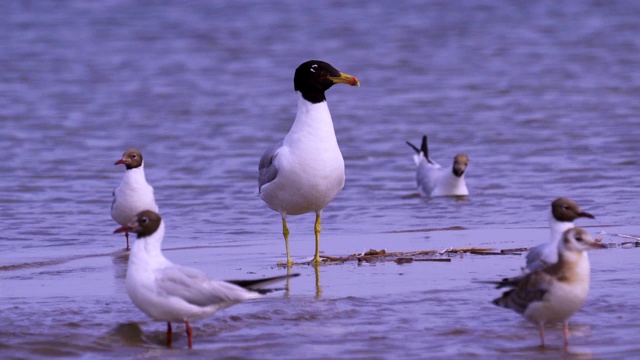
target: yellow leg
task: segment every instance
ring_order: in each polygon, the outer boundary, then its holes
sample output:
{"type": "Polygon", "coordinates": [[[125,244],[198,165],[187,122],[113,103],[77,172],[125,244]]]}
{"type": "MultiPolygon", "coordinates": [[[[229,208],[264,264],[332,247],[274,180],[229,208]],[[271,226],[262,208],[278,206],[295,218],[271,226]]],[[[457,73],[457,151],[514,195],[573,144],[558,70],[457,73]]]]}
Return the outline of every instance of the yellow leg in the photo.
{"type": "Polygon", "coordinates": [[[319,264],[316,263],[312,265],[314,267],[316,284],[316,298],[318,298],[319,299],[321,297],[322,291],[320,283],[320,268],[319,264]]]}
{"type": "Polygon", "coordinates": [[[290,233],[286,223],[286,215],[282,215],[283,236],[285,241],[286,252],[287,260],[286,264],[290,266],[294,264],[290,256],[289,245],[288,241],[290,233]]]}
{"type": "Polygon", "coordinates": [[[316,215],[315,227],[314,227],[316,246],[315,251],[315,255],[313,261],[315,263],[320,263],[322,262],[319,255],[320,249],[320,244],[321,222],[321,214],[319,211],[316,215]]]}
{"type": "Polygon", "coordinates": [[[287,273],[288,277],[286,278],[285,289],[284,297],[288,298],[290,294],[290,279],[292,266],[287,266],[287,273]]]}

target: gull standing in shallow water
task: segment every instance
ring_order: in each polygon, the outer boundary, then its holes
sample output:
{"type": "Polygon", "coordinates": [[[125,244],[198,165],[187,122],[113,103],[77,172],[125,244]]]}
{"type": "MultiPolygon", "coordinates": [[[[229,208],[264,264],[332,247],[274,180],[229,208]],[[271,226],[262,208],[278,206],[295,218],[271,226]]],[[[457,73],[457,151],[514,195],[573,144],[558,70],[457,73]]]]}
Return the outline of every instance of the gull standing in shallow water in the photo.
{"type": "Polygon", "coordinates": [[[528,270],[535,271],[543,268],[558,261],[558,254],[557,247],[562,238],[564,232],[568,229],[575,227],[573,221],[581,217],[594,219],[595,217],[589,213],[583,211],[575,202],[568,198],[561,197],[553,201],[551,205],[551,212],[549,220],[549,224],[551,233],[551,238],[549,242],[532,247],[529,251],[526,258],[526,266],[528,270]]]}
{"type": "Polygon", "coordinates": [[[422,143],[420,149],[408,141],[406,143],[415,150],[414,160],[417,167],[416,180],[419,193],[423,196],[465,196],[469,194],[464,177],[469,161],[468,156],[462,153],[455,155],[452,168],[444,168],[436,162],[430,159],[428,150],[427,137],[425,134],[422,139],[422,143]]]}
{"type": "MultiPolygon", "coordinates": [[[[541,342],[541,346],[545,346],[544,335],[544,325],[549,322],[562,322],[564,326],[564,343],[566,348],[569,336],[568,321],[571,316],[582,307],[588,293],[590,285],[590,264],[586,252],[590,249],[605,248],[606,246],[596,242],[586,231],[580,228],[574,227],[565,231],[556,249],[558,261],[552,265],[518,278],[513,278],[510,286],[515,288],[502,293],[504,294],[492,302],[496,305],[516,311],[529,321],[538,326],[541,342]]],[[[505,285],[504,281],[495,283],[501,286],[505,285]]]]}
{"type": "Polygon", "coordinates": [[[325,91],[335,84],[346,84],[359,87],[359,80],[353,76],[342,73],[326,62],[311,60],[300,65],[296,70],[294,77],[294,87],[298,99],[296,116],[293,125],[284,139],[266,150],[259,162],[259,191],[261,199],[272,209],[281,214],[288,266],[293,264],[288,245],[289,232],[285,216],[316,212],[316,218],[314,230],[316,245],[313,262],[320,263],[319,250],[319,238],[321,230],[321,217],[322,211],[344,186],[345,178],[344,161],[336,139],[332,120],[326,100],[325,91]]]}
{"type": "Polygon", "coordinates": [[[171,347],[172,337],[171,322],[184,322],[188,339],[188,347],[192,348],[192,332],[189,322],[204,318],[218,311],[245,300],[262,297],[262,295],[279,289],[263,289],[264,286],[292,277],[298,276],[298,274],[280,276],[255,280],[221,281],[212,280],[199,270],[178,265],[173,263],[163,256],[161,248],[165,230],[164,223],[159,215],[152,211],[146,210],[139,213],[129,224],[116,229],[113,233],[124,232],[135,232],[137,237],[130,254],[125,282],[127,291],[132,302],[143,312],[154,319],[167,322],[167,346],[171,347]]]}
{"type": "MultiPolygon", "coordinates": [[[[126,170],[121,182],[113,192],[113,199],[111,209],[111,216],[119,225],[126,225],[137,214],[144,210],[150,210],[158,212],[158,207],[155,202],[154,191],[153,187],[147,183],[145,176],[143,157],[140,151],[132,147],[124,153],[121,159],[117,160],[114,165],[125,164],[126,170]]],[[[126,241],[126,249],[130,249],[129,242],[129,234],[125,231],[126,241]]]]}

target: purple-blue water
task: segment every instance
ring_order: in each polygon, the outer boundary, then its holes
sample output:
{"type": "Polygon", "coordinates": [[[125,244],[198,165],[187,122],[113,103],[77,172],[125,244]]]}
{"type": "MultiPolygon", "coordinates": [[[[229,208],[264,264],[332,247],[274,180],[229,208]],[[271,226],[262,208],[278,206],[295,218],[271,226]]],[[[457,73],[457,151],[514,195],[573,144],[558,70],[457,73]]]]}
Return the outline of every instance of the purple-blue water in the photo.
{"type": "MultiPolygon", "coordinates": [[[[110,217],[111,193],[125,170],[113,164],[128,147],[137,146],[144,154],[146,172],[167,225],[166,255],[175,262],[200,269],[215,278],[251,278],[284,273],[274,265],[285,258],[279,215],[268,208],[257,196],[257,164],[263,150],[286,135],[295,114],[293,70],[307,59],[321,59],[360,79],[361,88],[335,86],[326,93],[348,173],[345,188],[323,212],[323,254],[339,256],[375,249],[408,251],[470,246],[505,248],[528,247],[547,240],[549,203],[558,196],[569,196],[598,219],[577,222],[614,247],[592,253],[592,290],[583,310],[573,316],[568,357],[633,358],[640,350],[633,335],[640,330],[637,266],[638,248],[621,245],[630,239],[617,234],[639,235],[640,157],[640,3],[633,1],[484,1],[257,2],[0,1],[0,245],[0,358],[74,357],[89,358],[140,357],[162,358],[187,356],[186,341],[178,324],[174,349],[163,348],[165,324],[152,321],[130,303],[124,287],[127,257],[122,236],[111,233],[118,226],[110,217]],[[404,142],[417,142],[428,133],[432,157],[444,165],[459,151],[470,155],[468,202],[446,198],[422,199],[416,195],[412,151],[404,142]]],[[[463,255],[447,263],[418,262],[399,266],[393,262],[293,267],[303,275],[290,281],[289,291],[232,307],[194,325],[194,355],[209,358],[423,358],[427,357],[538,358],[563,355],[561,328],[547,330],[548,349],[539,349],[536,329],[516,314],[489,304],[501,292],[473,281],[497,279],[518,272],[524,257],[463,255]]],[[[289,217],[293,260],[308,259],[313,253],[313,214],[289,217]]]]}

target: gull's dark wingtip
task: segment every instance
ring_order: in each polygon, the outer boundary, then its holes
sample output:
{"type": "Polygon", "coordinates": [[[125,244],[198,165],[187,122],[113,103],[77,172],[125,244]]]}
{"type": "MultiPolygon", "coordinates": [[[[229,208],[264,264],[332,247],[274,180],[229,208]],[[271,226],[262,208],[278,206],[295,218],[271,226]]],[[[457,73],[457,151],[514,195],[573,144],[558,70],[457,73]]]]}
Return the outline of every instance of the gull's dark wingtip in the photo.
{"type": "Polygon", "coordinates": [[[428,149],[427,138],[427,134],[423,135],[421,146],[420,150],[424,153],[426,158],[428,159],[428,149]]]}
{"type": "Polygon", "coordinates": [[[419,153],[420,151],[420,149],[418,148],[410,142],[408,141],[406,141],[406,144],[410,146],[416,153],[419,153]]]}
{"type": "Polygon", "coordinates": [[[281,288],[264,288],[273,283],[285,280],[290,278],[297,277],[301,274],[295,272],[294,274],[290,274],[258,279],[252,280],[227,280],[227,282],[244,288],[250,290],[263,294],[269,293],[270,292],[284,290],[281,288]]]}

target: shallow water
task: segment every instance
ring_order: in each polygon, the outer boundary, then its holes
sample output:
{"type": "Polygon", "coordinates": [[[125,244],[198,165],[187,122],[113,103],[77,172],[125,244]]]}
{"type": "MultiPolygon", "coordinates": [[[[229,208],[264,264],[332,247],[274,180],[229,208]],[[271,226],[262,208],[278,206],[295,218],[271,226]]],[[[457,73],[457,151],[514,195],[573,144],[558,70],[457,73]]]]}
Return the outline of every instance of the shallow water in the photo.
{"type": "MultiPolygon", "coordinates": [[[[291,82],[296,65],[311,58],[323,59],[360,79],[361,88],[334,86],[327,94],[347,171],[346,187],[324,211],[322,249],[326,255],[345,255],[373,249],[408,251],[470,246],[505,248],[527,247],[546,240],[549,204],[557,196],[569,196],[598,218],[577,222],[614,247],[592,253],[592,289],[585,307],[572,319],[569,357],[633,357],[640,349],[633,336],[640,328],[636,269],[639,249],[621,244],[629,239],[616,234],[639,235],[638,217],[640,132],[640,60],[640,4],[633,1],[512,3],[508,1],[320,3],[234,1],[229,3],[53,2],[0,2],[0,147],[5,161],[0,162],[0,217],[4,229],[0,235],[0,354],[3,358],[70,357],[181,357],[188,350],[179,324],[173,350],[164,349],[164,324],[150,320],[130,303],[123,286],[127,256],[109,213],[112,192],[124,170],[111,164],[129,147],[136,146],[145,154],[145,168],[167,226],[166,255],[176,262],[201,269],[216,278],[250,278],[284,273],[274,265],[285,258],[279,217],[257,197],[257,162],[264,149],[285,135],[296,111],[291,82]],[[433,158],[444,164],[458,152],[466,152],[472,161],[466,177],[472,196],[462,201],[446,198],[422,199],[415,195],[412,151],[404,141],[418,142],[424,132],[429,135],[433,158]]],[[[486,256],[454,255],[450,263],[422,262],[400,265],[392,262],[293,267],[303,276],[291,280],[289,291],[233,307],[194,324],[194,354],[202,357],[275,358],[515,357],[538,358],[563,355],[560,327],[547,331],[548,349],[539,349],[536,329],[516,314],[489,304],[500,292],[473,281],[490,280],[517,273],[524,260],[520,255],[486,256]]],[[[306,260],[313,254],[313,215],[289,217],[294,260],[306,260]]]]}

